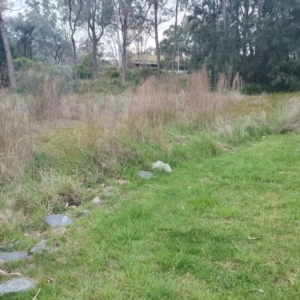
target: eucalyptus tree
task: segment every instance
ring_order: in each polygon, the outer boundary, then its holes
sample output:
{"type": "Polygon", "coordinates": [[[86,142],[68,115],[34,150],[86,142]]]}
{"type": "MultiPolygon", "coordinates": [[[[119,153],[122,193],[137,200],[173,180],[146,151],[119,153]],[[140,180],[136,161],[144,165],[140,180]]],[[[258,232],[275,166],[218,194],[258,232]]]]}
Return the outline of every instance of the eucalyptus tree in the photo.
{"type": "Polygon", "coordinates": [[[122,37],[122,67],[121,76],[122,84],[125,85],[126,81],[127,55],[127,48],[138,35],[144,30],[144,26],[146,19],[150,6],[149,2],[146,0],[113,0],[116,17],[115,15],[116,21],[120,26],[122,37]]]}
{"type": "MultiPolygon", "coordinates": [[[[178,39],[178,15],[180,11],[184,10],[186,11],[188,7],[189,0],[175,0],[175,14],[174,33],[174,42],[173,46],[172,65],[172,71],[174,71],[175,60],[177,47],[178,39]]],[[[183,21],[182,24],[184,21],[183,19],[183,21]]],[[[178,58],[179,60],[179,57],[178,58]]]]}
{"type": "Polygon", "coordinates": [[[85,0],[84,12],[88,27],[88,34],[90,39],[92,43],[92,79],[97,79],[97,46],[104,33],[106,27],[111,24],[114,13],[114,8],[112,0],[85,0]]]}
{"type": "Polygon", "coordinates": [[[226,71],[227,66],[231,65],[235,71],[239,71],[246,82],[269,85],[276,89],[295,89],[299,85],[300,71],[299,49],[300,43],[300,0],[193,0],[189,20],[191,27],[190,33],[193,40],[193,65],[197,67],[205,63],[213,79],[217,73],[226,71]]]}
{"type": "Polygon", "coordinates": [[[9,35],[15,42],[18,50],[22,56],[31,59],[33,58],[33,52],[32,48],[33,40],[33,32],[36,27],[36,18],[31,15],[29,16],[24,13],[19,13],[18,15],[9,19],[8,26],[9,35]]]}
{"type": "Polygon", "coordinates": [[[151,8],[150,13],[147,19],[154,31],[154,36],[156,48],[157,64],[157,75],[159,78],[160,74],[161,63],[160,54],[160,48],[158,34],[158,26],[165,22],[169,21],[173,16],[173,9],[168,7],[168,5],[170,1],[168,0],[147,0],[151,8]]]}
{"type": "Polygon", "coordinates": [[[7,35],[5,23],[3,17],[3,12],[8,8],[7,4],[5,0],[0,0],[0,30],[4,48],[5,52],[6,61],[8,73],[9,81],[9,85],[11,88],[15,88],[16,86],[15,71],[13,63],[13,59],[7,35]]]}
{"type": "Polygon", "coordinates": [[[75,36],[76,32],[81,25],[82,25],[81,20],[83,11],[84,3],[85,0],[57,0],[59,1],[59,5],[63,18],[67,23],[69,25],[70,33],[70,37],[72,45],[74,75],[75,81],[76,86],[78,81],[77,70],[77,56],[76,41],[75,36]]]}

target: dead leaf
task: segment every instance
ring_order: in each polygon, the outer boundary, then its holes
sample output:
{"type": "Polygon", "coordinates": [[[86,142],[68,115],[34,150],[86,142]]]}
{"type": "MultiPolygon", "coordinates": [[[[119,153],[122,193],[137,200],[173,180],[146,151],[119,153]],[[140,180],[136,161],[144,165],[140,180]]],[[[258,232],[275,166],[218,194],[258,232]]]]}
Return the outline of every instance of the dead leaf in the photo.
{"type": "Polygon", "coordinates": [[[124,179],[118,179],[117,182],[122,185],[129,184],[130,182],[124,179]]]}
{"type": "Polygon", "coordinates": [[[22,274],[18,273],[10,273],[2,269],[0,269],[0,275],[7,276],[22,276],[22,274]]]}

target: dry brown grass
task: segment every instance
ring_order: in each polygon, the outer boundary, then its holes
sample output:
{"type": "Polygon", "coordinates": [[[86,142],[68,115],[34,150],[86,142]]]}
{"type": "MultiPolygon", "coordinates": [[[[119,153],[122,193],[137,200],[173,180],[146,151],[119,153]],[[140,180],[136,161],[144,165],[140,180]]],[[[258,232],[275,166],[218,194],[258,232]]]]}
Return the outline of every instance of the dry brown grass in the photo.
{"type": "Polygon", "coordinates": [[[287,103],[285,108],[286,112],[286,117],[281,129],[282,132],[288,132],[286,131],[296,132],[300,132],[300,99],[298,98],[291,98],[287,103]]]}
{"type": "Polygon", "coordinates": [[[62,97],[63,83],[59,81],[59,79],[48,76],[46,76],[43,82],[37,86],[37,87],[33,92],[31,101],[28,102],[28,106],[30,117],[35,120],[40,121],[51,120],[59,118],[62,116],[62,97]]]}
{"type": "Polygon", "coordinates": [[[16,176],[23,174],[24,170],[31,160],[33,152],[33,145],[30,132],[31,126],[27,114],[20,105],[18,105],[15,98],[3,89],[0,93],[0,184],[7,181],[16,176]]]}
{"type": "Polygon", "coordinates": [[[165,74],[159,79],[152,77],[141,84],[136,93],[124,97],[90,94],[83,96],[62,97],[62,84],[54,78],[47,77],[42,84],[33,92],[32,99],[21,110],[12,96],[2,91],[0,115],[0,173],[1,179],[14,177],[18,173],[22,174],[25,167],[31,161],[33,144],[31,134],[33,127],[36,136],[52,131],[54,135],[48,134],[47,139],[51,140],[47,145],[49,153],[61,155],[63,148],[66,155],[72,155],[76,152],[88,154],[103,172],[113,173],[119,160],[134,159],[136,154],[129,148],[124,145],[132,140],[145,142],[152,141],[168,151],[168,142],[165,136],[165,126],[171,123],[180,121],[189,122],[197,120],[207,114],[211,116],[227,107],[232,100],[229,90],[231,81],[238,87],[239,76],[235,77],[233,81],[225,76],[221,76],[216,92],[211,90],[208,75],[205,68],[185,78],[172,74],[165,74]]]}
{"type": "Polygon", "coordinates": [[[133,98],[128,113],[128,120],[135,123],[139,120],[143,123],[151,121],[151,125],[161,125],[173,119],[182,118],[186,120],[204,115],[208,113],[217,112],[223,109],[230,104],[232,100],[232,95],[228,92],[240,88],[241,80],[238,74],[232,80],[225,75],[220,76],[216,92],[212,90],[210,84],[208,74],[204,67],[202,70],[189,76],[186,81],[182,80],[177,75],[166,75],[159,79],[152,77],[145,81],[139,88],[133,98]],[[233,87],[230,86],[232,81],[233,87]]]}

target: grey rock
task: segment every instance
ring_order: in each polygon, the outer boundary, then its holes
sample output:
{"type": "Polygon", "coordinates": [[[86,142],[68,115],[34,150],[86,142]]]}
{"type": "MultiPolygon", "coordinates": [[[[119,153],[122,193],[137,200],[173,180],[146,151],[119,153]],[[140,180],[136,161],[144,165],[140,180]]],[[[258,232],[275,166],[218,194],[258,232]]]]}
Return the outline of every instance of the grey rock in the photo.
{"type": "Polygon", "coordinates": [[[18,242],[14,243],[13,243],[5,245],[0,246],[0,252],[3,251],[1,252],[6,252],[10,251],[17,246],[18,242]]]}
{"type": "Polygon", "coordinates": [[[103,191],[105,196],[108,197],[112,196],[111,195],[112,190],[113,192],[114,187],[110,186],[106,186],[108,187],[105,187],[103,191]]]}
{"type": "Polygon", "coordinates": [[[162,161],[158,161],[154,163],[152,167],[153,167],[153,169],[163,170],[164,171],[168,172],[172,172],[172,170],[169,164],[163,163],[162,161]]]}
{"type": "Polygon", "coordinates": [[[35,285],[31,280],[21,277],[23,278],[17,278],[11,279],[8,281],[2,284],[0,284],[0,296],[11,293],[22,293],[26,292],[31,289],[35,287],[35,285]]]}
{"type": "Polygon", "coordinates": [[[106,202],[98,197],[95,197],[92,201],[95,205],[99,206],[103,206],[105,203],[106,202]]]}
{"type": "Polygon", "coordinates": [[[83,217],[89,217],[91,215],[89,210],[84,210],[82,213],[83,217]]]}
{"type": "Polygon", "coordinates": [[[14,252],[0,252],[0,261],[7,262],[15,261],[25,259],[30,257],[26,252],[22,252],[16,251],[14,252]]]}
{"type": "Polygon", "coordinates": [[[148,171],[147,171],[142,170],[138,171],[138,176],[143,179],[150,179],[152,176],[152,172],[148,171]]]}
{"type": "Polygon", "coordinates": [[[64,227],[73,224],[74,222],[72,219],[62,214],[57,214],[55,215],[50,215],[46,217],[45,218],[46,223],[51,227],[64,227]]]}
{"type": "Polygon", "coordinates": [[[42,240],[34,246],[30,251],[31,254],[41,253],[44,249],[46,246],[46,240],[42,240]]]}

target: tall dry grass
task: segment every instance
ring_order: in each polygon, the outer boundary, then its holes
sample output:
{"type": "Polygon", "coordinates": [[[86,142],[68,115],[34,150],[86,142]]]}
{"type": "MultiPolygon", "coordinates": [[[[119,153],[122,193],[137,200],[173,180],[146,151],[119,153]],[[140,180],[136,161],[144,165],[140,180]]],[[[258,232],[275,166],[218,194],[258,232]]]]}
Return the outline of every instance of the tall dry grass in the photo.
{"type": "Polygon", "coordinates": [[[30,162],[32,158],[33,141],[41,135],[55,128],[54,134],[50,136],[54,147],[47,150],[51,155],[61,155],[63,149],[65,157],[75,155],[85,155],[91,158],[101,171],[113,174],[119,161],[133,160],[137,156],[128,143],[133,142],[153,142],[163,148],[168,149],[169,142],[165,135],[165,127],[175,122],[191,122],[203,117],[207,114],[212,114],[224,110],[232,101],[229,91],[229,82],[238,82],[238,76],[233,81],[221,75],[217,90],[213,91],[210,86],[207,72],[204,67],[200,72],[183,77],[172,74],[164,74],[161,78],[151,77],[139,86],[137,92],[122,98],[91,94],[68,97],[62,95],[62,83],[54,78],[46,77],[42,84],[37,87],[27,105],[20,107],[12,96],[2,91],[1,96],[0,119],[0,180],[6,180],[22,173],[30,162]],[[65,128],[71,128],[66,133],[65,128]]]}
{"type": "Polygon", "coordinates": [[[25,169],[31,161],[33,153],[33,146],[31,134],[31,125],[29,121],[28,114],[24,109],[24,107],[18,104],[16,100],[8,91],[0,90],[0,184],[6,182],[19,175],[22,175],[25,169]]]}
{"type": "Polygon", "coordinates": [[[138,89],[132,100],[131,104],[128,111],[128,120],[135,121],[139,120],[143,122],[151,121],[152,125],[162,124],[172,119],[181,118],[188,120],[209,113],[221,111],[231,103],[233,99],[229,92],[234,90],[238,92],[241,87],[242,81],[237,73],[232,79],[225,74],[220,75],[216,90],[212,90],[208,74],[205,66],[201,71],[192,74],[185,79],[172,74],[168,74],[160,78],[152,77],[145,81],[138,89]]]}
{"type": "Polygon", "coordinates": [[[62,117],[62,113],[63,109],[62,104],[62,99],[63,83],[59,79],[52,76],[46,76],[44,80],[32,91],[32,96],[28,103],[28,108],[30,116],[32,119],[40,121],[57,119],[62,117]]]}

